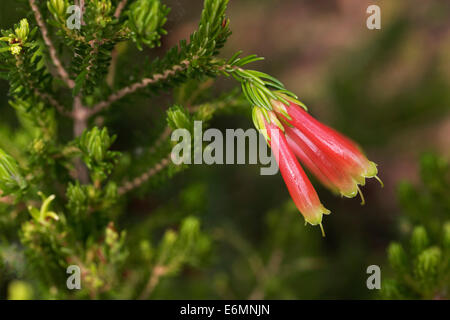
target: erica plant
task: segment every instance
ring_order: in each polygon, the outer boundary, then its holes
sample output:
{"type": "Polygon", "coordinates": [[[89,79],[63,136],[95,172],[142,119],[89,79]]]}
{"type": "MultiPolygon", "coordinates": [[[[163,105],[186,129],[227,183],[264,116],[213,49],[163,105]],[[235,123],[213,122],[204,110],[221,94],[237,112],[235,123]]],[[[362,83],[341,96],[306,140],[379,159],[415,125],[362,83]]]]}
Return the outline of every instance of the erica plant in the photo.
{"type": "MultiPolygon", "coordinates": [[[[17,243],[17,260],[26,261],[26,271],[9,266],[15,273],[34,273],[33,288],[43,297],[65,297],[72,294],[90,298],[107,297],[149,298],[160,278],[176,274],[183,265],[196,265],[209,246],[209,239],[202,233],[198,218],[184,216],[177,229],[167,229],[158,241],[127,239],[126,227],[120,223],[128,202],[136,192],[146,193],[155,182],[167,182],[172,175],[187,166],[175,166],[170,159],[171,147],[169,136],[174,128],[191,128],[194,120],[209,121],[216,112],[235,107],[253,108],[253,120],[272,148],[289,191],[297,207],[309,224],[322,226],[322,214],[331,213],[323,205],[297,159],[326,186],[336,193],[346,197],[356,197],[366,178],[377,177],[377,168],[352,141],[312,118],[302,103],[273,76],[247,68],[250,63],[263,59],[253,55],[245,56],[239,51],[229,59],[218,56],[231,33],[229,21],[225,13],[228,0],[205,0],[197,30],[158,58],[144,58],[119,68],[127,47],[134,46],[141,51],[159,47],[166,32],[164,28],[170,9],[159,0],[107,0],[75,1],[75,7],[67,0],[28,0],[27,5],[28,15],[9,30],[2,30],[0,41],[1,77],[10,82],[9,103],[16,113],[21,131],[8,131],[11,140],[0,143],[0,208],[6,217],[2,224],[2,245],[17,243]],[[132,143],[127,147],[114,147],[115,141],[120,138],[108,126],[108,121],[126,116],[126,108],[133,108],[137,101],[153,101],[166,92],[173,92],[174,106],[167,106],[167,126],[158,126],[159,138],[149,135],[150,144],[138,147],[132,143]],[[222,76],[237,81],[244,95],[234,91],[199,102],[196,98],[215,79],[222,76]],[[69,264],[81,267],[83,286],[81,291],[70,292],[66,290],[66,269],[69,264]]],[[[133,125],[128,123],[125,130],[133,131],[133,125]]]]}

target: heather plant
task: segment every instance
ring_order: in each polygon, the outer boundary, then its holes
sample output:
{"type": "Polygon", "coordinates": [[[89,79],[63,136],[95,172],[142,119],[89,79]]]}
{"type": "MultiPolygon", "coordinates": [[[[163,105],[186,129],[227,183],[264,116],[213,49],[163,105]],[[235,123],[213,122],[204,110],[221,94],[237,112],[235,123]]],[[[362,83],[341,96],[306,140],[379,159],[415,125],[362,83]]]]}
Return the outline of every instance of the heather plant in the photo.
{"type": "MultiPolygon", "coordinates": [[[[214,101],[204,101],[196,105],[196,96],[202,93],[202,82],[220,75],[233,76],[242,86],[250,102],[271,110],[270,97],[287,102],[285,95],[295,98],[279,81],[265,73],[243,69],[248,64],[262,59],[254,55],[242,57],[240,51],[227,60],[216,57],[230,35],[229,20],[224,16],[228,0],[206,0],[197,30],[161,57],[148,59],[127,72],[116,73],[118,55],[122,44],[134,43],[138,50],[160,46],[169,9],[158,0],[116,1],[105,0],[77,1],[72,5],[66,0],[30,1],[28,5],[31,15],[21,20],[12,29],[2,30],[0,49],[3,77],[10,82],[10,104],[16,111],[22,130],[12,135],[11,143],[0,150],[0,177],[2,206],[5,213],[3,227],[15,227],[20,245],[17,253],[25,260],[27,276],[34,279],[40,297],[64,297],[71,293],[66,289],[67,266],[77,266],[81,272],[83,289],[74,294],[93,298],[115,296],[117,287],[124,286],[127,270],[124,266],[130,257],[126,231],[118,229],[117,220],[130,193],[150,183],[161,183],[185,167],[171,164],[169,136],[172,129],[192,127],[192,121],[208,121],[218,109],[243,104],[235,91],[221,96],[214,101]],[[116,138],[102,122],[109,112],[131,95],[156,96],[172,88],[180,88],[178,104],[167,110],[168,126],[147,150],[111,150],[116,138]],[[67,133],[66,126],[72,126],[72,133],[67,133]],[[135,167],[142,171],[134,173],[135,167]]],[[[147,270],[149,264],[153,266],[150,274],[134,274],[136,285],[143,293],[135,297],[147,298],[161,277],[175,274],[184,264],[195,264],[209,243],[201,233],[199,219],[186,217],[178,230],[166,230],[158,242],[140,241],[138,246],[142,251],[140,264],[147,270]]],[[[3,238],[4,245],[15,238],[3,238]]],[[[6,269],[17,272],[8,262],[6,269]]],[[[2,260],[10,261],[5,255],[2,260]]]]}
{"type": "Polygon", "coordinates": [[[133,241],[117,223],[125,207],[127,195],[150,181],[161,184],[184,167],[172,165],[169,157],[171,146],[168,142],[170,131],[178,126],[188,127],[187,121],[210,119],[217,110],[226,106],[230,108],[241,103],[235,92],[196,105],[195,95],[202,93],[200,83],[259,59],[255,56],[238,59],[236,54],[230,62],[216,57],[230,33],[229,21],[225,16],[227,0],[206,0],[198,28],[187,41],[182,41],[159,58],[147,59],[128,72],[116,73],[117,61],[124,44],[134,43],[139,50],[161,46],[161,36],[166,34],[164,27],[170,9],[158,0],[117,1],[103,0],[70,2],[66,0],[29,1],[27,5],[30,15],[8,30],[3,30],[0,40],[1,76],[10,82],[10,104],[15,110],[22,129],[11,133],[10,143],[2,143],[0,151],[0,179],[2,218],[2,273],[34,280],[30,283],[13,283],[10,295],[34,297],[61,298],[74,294],[80,297],[109,297],[148,298],[161,277],[176,274],[183,265],[196,263],[208,246],[208,239],[202,234],[199,219],[185,216],[176,230],[168,229],[154,242],[141,239],[136,245],[141,254],[130,255],[130,245],[133,241]],[[128,150],[111,150],[116,138],[102,122],[109,111],[132,95],[154,96],[173,88],[180,88],[179,99],[186,107],[173,107],[167,113],[168,125],[145,151],[136,152],[132,144],[128,150]],[[83,288],[72,292],[66,287],[66,270],[71,264],[80,268],[83,288]],[[125,266],[133,260],[141,269],[130,273],[125,266]],[[16,269],[14,263],[26,265],[23,270],[16,269]],[[6,248],[13,251],[12,259],[6,248]],[[141,172],[132,172],[137,166],[141,172]]]}
{"type": "MultiPolygon", "coordinates": [[[[329,262],[343,263],[343,259],[321,255],[326,243],[312,241],[317,230],[304,227],[299,211],[310,225],[322,225],[322,216],[335,208],[322,205],[317,193],[298,161],[334,194],[350,198],[360,195],[367,178],[378,178],[376,166],[355,143],[310,116],[305,105],[275,77],[249,67],[264,59],[255,55],[245,56],[240,50],[224,58],[221,52],[231,34],[232,23],[226,16],[227,0],[205,0],[197,28],[189,37],[166,51],[161,50],[171,9],[161,0],[47,0],[20,1],[24,18],[11,28],[0,32],[0,76],[9,83],[8,101],[16,117],[0,129],[0,296],[13,299],[50,298],[203,298],[212,292],[221,298],[295,298],[299,296],[297,283],[309,282],[314,289],[336,280],[333,272],[324,278],[321,269],[329,262]],[[212,221],[203,216],[210,189],[223,194],[216,184],[205,185],[192,179],[181,184],[176,175],[189,168],[186,163],[175,164],[171,155],[175,143],[170,136],[177,130],[186,130],[194,136],[195,123],[200,121],[206,129],[219,114],[238,114],[249,123],[251,119],[275,154],[283,178],[294,201],[261,214],[265,225],[263,241],[256,245],[223,221],[212,221]],[[215,84],[220,77],[238,87],[218,92],[215,84]],[[68,282],[74,275],[69,270],[80,270],[81,288],[73,288],[68,282]],[[183,284],[173,279],[194,279],[196,285],[184,291],[183,284]],[[218,274],[208,274],[207,266],[222,261],[218,274]],[[240,252],[239,259],[231,263],[229,251],[240,252]],[[169,196],[168,187],[178,192],[169,196]],[[314,282],[306,275],[315,273],[314,282]]],[[[261,201],[274,189],[266,188],[251,199],[249,187],[242,202],[260,208],[261,201]]],[[[346,269],[355,272],[356,255],[346,257],[346,269]]],[[[432,261],[442,260],[444,249],[431,250],[432,261]]],[[[214,210],[225,219],[230,212],[216,205],[214,210]]],[[[365,92],[335,85],[337,92],[365,92]]],[[[251,229],[246,216],[235,222],[251,229]]],[[[340,112],[358,117],[358,109],[340,112]]],[[[352,67],[367,70],[367,65],[352,63],[352,67]]],[[[362,127],[368,119],[358,119],[357,124],[362,127]]],[[[343,103],[349,109],[361,104],[343,103]]],[[[312,295],[321,296],[317,289],[312,295]]]]}
{"type": "Polygon", "coordinates": [[[433,154],[424,154],[421,159],[421,186],[415,186],[408,182],[401,183],[398,187],[398,194],[405,214],[399,223],[401,233],[405,241],[397,241],[390,244],[387,250],[389,263],[394,272],[395,277],[387,279],[382,286],[382,295],[387,298],[394,299],[449,299],[450,249],[450,200],[449,196],[450,178],[450,169],[448,161],[444,157],[433,154]]]}

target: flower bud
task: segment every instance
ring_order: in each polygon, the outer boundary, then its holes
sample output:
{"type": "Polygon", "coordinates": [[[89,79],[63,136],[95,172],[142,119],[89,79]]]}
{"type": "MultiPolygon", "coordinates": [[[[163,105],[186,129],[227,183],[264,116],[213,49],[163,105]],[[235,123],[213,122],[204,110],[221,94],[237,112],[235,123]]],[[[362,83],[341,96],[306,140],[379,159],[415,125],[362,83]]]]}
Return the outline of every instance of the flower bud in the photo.
{"type": "Polygon", "coordinates": [[[170,127],[175,130],[176,129],[186,129],[190,130],[192,126],[192,122],[188,114],[184,108],[180,106],[176,105],[172,107],[167,111],[167,120],[170,127]]]}
{"type": "Polygon", "coordinates": [[[22,47],[18,44],[12,44],[14,45],[10,46],[10,50],[11,54],[15,55],[19,55],[21,53],[22,49],[22,47]]]}
{"type": "Polygon", "coordinates": [[[111,11],[112,7],[111,1],[109,0],[101,0],[96,3],[96,8],[98,12],[102,15],[106,15],[111,11]]]}
{"type": "Polygon", "coordinates": [[[139,247],[140,253],[143,258],[147,261],[150,261],[154,254],[154,249],[152,246],[151,242],[145,239],[140,242],[139,247]]]}
{"type": "Polygon", "coordinates": [[[260,132],[264,137],[267,142],[270,141],[270,138],[267,131],[266,122],[270,122],[270,119],[268,113],[266,109],[260,107],[254,106],[252,110],[252,118],[255,126],[260,132]]]}
{"type": "Polygon", "coordinates": [[[411,238],[411,247],[414,254],[418,254],[427,248],[429,244],[429,241],[427,233],[424,227],[420,226],[414,228],[411,238]]]}
{"type": "Polygon", "coordinates": [[[96,18],[96,23],[102,27],[104,27],[109,23],[110,23],[112,19],[110,15],[110,14],[112,10],[112,5],[110,0],[98,0],[95,2],[96,18]]]}
{"type": "Polygon", "coordinates": [[[84,190],[78,183],[74,184],[69,183],[69,185],[67,189],[67,196],[69,204],[69,208],[70,207],[78,208],[84,206],[88,198],[84,190]]]}
{"type": "Polygon", "coordinates": [[[200,225],[199,220],[193,217],[189,217],[184,220],[180,230],[180,237],[184,239],[185,240],[188,238],[192,238],[193,235],[197,234],[200,230],[200,225]]]}
{"type": "Polygon", "coordinates": [[[395,242],[390,244],[388,248],[388,259],[392,267],[397,271],[403,271],[407,264],[407,257],[405,252],[401,244],[395,242]]]}
{"type": "Polygon", "coordinates": [[[170,10],[166,6],[161,4],[160,0],[138,0],[131,5],[129,13],[129,24],[133,34],[133,39],[136,43],[139,50],[142,50],[142,44],[145,44],[151,48],[155,47],[155,45],[160,45],[160,34],[166,34],[166,31],[162,27],[165,23],[167,19],[166,16],[170,10]]]}
{"type": "Polygon", "coordinates": [[[114,225],[111,221],[110,224],[107,226],[105,234],[105,243],[111,247],[118,241],[119,237],[119,235],[117,231],[115,230],[114,225]]]}
{"type": "Polygon", "coordinates": [[[441,261],[442,255],[441,250],[437,247],[432,247],[425,250],[417,257],[415,264],[415,269],[414,269],[416,277],[420,280],[427,283],[432,282],[437,278],[438,274],[439,265],[441,261]]]}
{"type": "Polygon", "coordinates": [[[65,18],[66,12],[68,5],[67,0],[49,0],[51,1],[47,1],[47,6],[49,10],[53,15],[56,20],[61,22],[63,23],[65,22],[65,18]]]}
{"type": "Polygon", "coordinates": [[[161,264],[166,264],[167,261],[173,256],[176,242],[177,242],[178,236],[176,232],[172,230],[167,230],[169,231],[166,231],[162,240],[162,242],[159,249],[158,259],[158,263],[161,264]]]}
{"type": "Polygon", "coordinates": [[[99,163],[103,161],[109,148],[113,142],[115,137],[111,137],[109,136],[107,128],[103,128],[101,131],[96,127],[89,131],[85,131],[81,137],[80,142],[80,147],[89,157],[93,158],[95,162],[99,163]]]}
{"type": "Polygon", "coordinates": [[[19,25],[15,30],[16,35],[18,39],[20,39],[23,43],[26,42],[29,32],[29,25],[27,19],[22,19],[19,24],[19,25]]]}

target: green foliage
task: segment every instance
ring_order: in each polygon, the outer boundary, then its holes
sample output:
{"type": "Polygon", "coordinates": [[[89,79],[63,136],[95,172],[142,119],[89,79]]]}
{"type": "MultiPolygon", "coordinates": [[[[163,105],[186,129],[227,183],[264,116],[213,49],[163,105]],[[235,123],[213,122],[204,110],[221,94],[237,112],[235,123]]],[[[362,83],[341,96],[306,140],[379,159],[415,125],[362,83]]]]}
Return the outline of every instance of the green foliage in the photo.
{"type": "Polygon", "coordinates": [[[198,258],[208,250],[209,246],[209,239],[200,233],[200,224],[197,218],[189,217],[182,221],[179,233],[177,233],[171,230],[166,231],[155,253],[154,264],[158,266],[162,266],[165,270],[165,275],[172,275],[179,271],[180,267],[185,264],[198,265],[198,258]]]}
{"type": "Polygon", "coordinates": [[[169,8],[162,4],[160,0],[140,0],[132,3],[128,12],[129,20],[129,25],[132,32],[132,38],[139,50],[143,50],[142,45],[144,44],[151,48],[161,45],[160,41],[161,35],[164,35],[168,33],[163,29],[163,26],[167,20],[167,15],[171,12],[169,8]]]}
{"type": "Polygon", "coordinates": [[[423,185],[419,190],[407,182],[399,185],[399,195],[405,211],[408,215],[406,220],[401,223],[409,237],[409,244],[403,245],[397,242],[391,243],[388,248],[388,256],[390,264],[396,274],[394,279],[386,280],[382,287],[382,293],[385,298],[401,299],[405,298],[444,299],[448,297],[450,266],[450,252],[448,244],[450,217],[449,195],[450,177],[450,166],[444,158],[429,154],[425,154],[421,160],[421,174],[423,185]]]}
{"type": "MultiPolygon", "coordinates": [[[[66,0],[30,1],[30,18],[23,19],[11,29],[1,31],[0,46],[1,76],[10,82],[10,104],[15,111],[18,127],[0,126],[1,134],[10,135],[11,139],[0,141],[0,262],[9,278],[0,280],[0,286],[9,286],[9,298],[149,298],[163,279],[173,278],[187,268],[199,268],[209,254],[212,245],[211,236],[204,233],[199,219],[192,211],[201,206],[204,200],[196,200],[201,189],[195,188],[181,195],[184,211],[171,207],[169,222],[159,223],[158,211],[134,225],[128,225],[122,217],[136,199],[132,190],[143,194],[163,188],[175,174],[187,167],[170,164],[171,144],[169,140],[171,130],[179,128],[192,129],[194,120],[204,121],[205,127],[217,112],[235,112],[249,103],[235,90],[216,96],[210,89],[213,77],[232,74],[242,85],[271,98],[289,94],[278,80],[264,73],[242,69],[248,63],[261,60],[254,55],[239,59],[240,52],[228,60],[216,57],[231,33],[226,15],[227,0],[205,0],[198,29],[160,57],[151,59],[146,54],[141,65],[116,73],[117,64],[127,65],[125,54],[133,42],[139,51],[160,46],[170,8],[158,0],[113,1],[109,0],[86,1],[80,10],[70,11],[71,2],[66,0]],[[129,142],[124,145],[107,123],[114,117],[126,117],[129,113],[120,108],[133,98],[154,96],[168,89],[175,89],[173,105],[165,114],[158,114],[159,119],[141,143],[129,142]],[[66,268],[74,263],[82,270],[82,291],[69,291],[66,286],[66,268]],[[14,249],[14,259],[10,259],[4,248],[14,249]],[[273,93],[266,86],[281,90],[273,93]]],[[[134,128],[129,122],[127,131],[132,132],[134,128]]]]}
{"type": "MultiPolygon", "coordinates": [[[[251,107],[271,109],[273,100],[301,103],[281,82],[267,73],[246,68],[263,58],[231,49],[231,58],[219,56],[231,33],[231,23],[226,15],[227,0],[205,0],[198,26],[187,39],[168,49],[159,47],[164,40],[167,19],[177,22],[165,0],[86,0],[79,28],[69,26],[76,22],[75,12],[66,12],[73,1],[59,0],[6,2],[19,6],[17,24],[0,33],[0,78],[9,82],[9,109],[2,110],[0,131],[0,298],[31,299],[227,298],[232,299],[262,298],[277,299],[361,297],[370,297],[361,263],[372,251],[369,245],[386,223],[381,219],[376,229],[372,223],[379,216],[375,205],[371,215],[355,215],[350,206],[332,215],[326,241],[318,234],[305,228],[292,201],[280,206],[277,199],[289,197],[278,176],[260,178],[250,166],[189,169],[187,165],[176,166],[170,160],[172,130],[180,128],[192,129],[194,121],[203,120],[203,127],[251,126],[251,107]],[[69,290],[66,285],[68,265],[78,265],[82,272],[82,290],[69,290]],[[212,85],[220,75],[238,81],[239,87],[222,92],[212,85]]],[[[387,142],[395,130],[404,126],[394,120],[413,121],[449,106],[441,69],[433,65],[390,100],[368,94],[372,83],[378,83],[377,70],[393,61],[387,57],[407,37],[408,21],[401,21],[385,28],[373,44],[345,57],[330,79],[329,95],[337,108],[338,126],[361,142],[387,142]]],[[[399,223],[406,236],[389,247],[388,256],[396,275],[382,286],[386,297],[448,298],[448,256],[450,241],[448,166],[444,160],[429,155],[423,159],[423,186],[419,189],[408,183],[399,186],[399,198],[408,217],[399,223]]],[[[8,16],[1,11],[2,21],[12,21],[14,15],[8,16]]],[[[309,43],[301,42],[296,50],[302,51],[309,43]]]]}
{"type": "Polygon", "coordinates": [[[63,25],[66,21],[66,17],[65,16],[70,3],[66,0],[49,0],[51,1],[47,1],[47,5],[48,9],[53,16],[53,17],[59,25],[63,25]]]}
{"type": "Polygon", "coordinates": [[[43,62],[42,50],[39,43],[36,39],[37,28],[34,28],[29,31],[28,21],[24,18],[19,24],[15,25],[14,32],[11,30],[1,30],[3,36],[0,40],[0,55],[2,62],[2,69],[7,71],[7,78],[10,83],[10,95],[17,99],[27,100],[31,98],[34,103],[38,101],[35,99],[37,91],[42,90],[51,91],[50,83],[51,77],[43,62]]]}
{"type": "Polygon", "coordinates": [[[182,106],[176,105],[167,110],[167,117],[168,125],[173,129],[184,128],[189,130],[193,129],[192,122],[188,113],[182,106]]]}
{"type": "Polygon", "coordinates": [[[80,150],[81,150],[83,159],[87,166],[90,170],[92,175],[92,180],[101,182],[103,180],[111,173],[119,153],[118,152],[108,151],[116,138],[115,136],[109,136],[108,131],[106,127],[101,130],[97,127],[95,127],[89,131],[85,131],[81,136],[78,143],[80,150]]]}

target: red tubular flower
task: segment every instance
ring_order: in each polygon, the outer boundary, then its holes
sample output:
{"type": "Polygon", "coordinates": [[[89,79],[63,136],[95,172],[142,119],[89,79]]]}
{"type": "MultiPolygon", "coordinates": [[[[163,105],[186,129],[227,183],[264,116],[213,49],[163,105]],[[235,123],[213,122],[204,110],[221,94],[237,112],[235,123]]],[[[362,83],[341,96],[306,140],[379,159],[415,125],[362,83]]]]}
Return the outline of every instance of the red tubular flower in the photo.
{"type": "Polygon", "coordinates": [[[303,152],[295,152],[300,159],[325,185],[347,197],[354,197],[359,191],[362,198],[362,203],[364,203],[358,184],[365,185],[365,178],[375,177],[378,181],[376,164],[368,160],[355,143],[341,134],[329,127],[321,123],[308,114],[303,108],[296,104],[292,103],[288,106],[278,101],[274,101],[273,106],[275,111],[281,119],[293,127],[285,126],[291,147],[296,151],[295,145],[303,152]],[[312,167],[310,163],[315,164],[312,167]]]}
{"type": "Polygon", "coordinates": [[[294,140],[286,133],[286,138],[290,148],[297,157],[300,160],[302,164],[306,166],[311,173],[313,173],[316,178],[323,184],[334,192],[338,191],[331,183],[327,177],[321,172],[319,168],[313,160],[311,160],[295,140],[294,140]]]}
{"type": "Polygon", "coordinates": [[[321,123],[308,114],[299,104],[301,103],[280,93],[280,100],[272,100],[272,112],[259,107],[253,107],[253,120],[257,128],[262,132],[273,151],[281,172],[282,176],[297,207],[304,217],[306,221],[312,225],[320,225],[323,233],[322,222],[322,215],[331,213],[321,203],[315,190],[296,158],[305,166],[329,189],[346,197],[353,197],[360,193],[364,205],[364,198],[357,184],[365,185],[365,178],[375,177],[378,181],[376,164],[368,160],[364,154],[354,142],[327,126],[321,123]],[[290,101],[289,106],[281,101],[290,101]]]}
{"type": "Polygon", "coordinates": [[[270,120],[265,118],[258,109],[256,113],[260,112],[256,117],[259,118],[259,127],[266,129],[267,139],[272,149],[284,180],[288,188],[289,192],[297,207],[304,217],[306,221],[312,225],[320,225],[322,229],[322,215],[331,213],[321,203],[315,190],[296,158],[287,141],[281,125],[273,112],[269,114],[270,120]]]}
{"type": "Polygon", "coordinates": [[[287,136],[289,145],[300,160],[324,185],[333,191],[347,197],[354,197],[358,191],[358,187],[354,179],[343,170],[336,161],[329,161],[336,159],[331,159],[327,154],[320,149],[306,136],[299,130],[294,127],[285,126],[287,136]]]}

